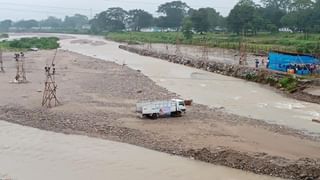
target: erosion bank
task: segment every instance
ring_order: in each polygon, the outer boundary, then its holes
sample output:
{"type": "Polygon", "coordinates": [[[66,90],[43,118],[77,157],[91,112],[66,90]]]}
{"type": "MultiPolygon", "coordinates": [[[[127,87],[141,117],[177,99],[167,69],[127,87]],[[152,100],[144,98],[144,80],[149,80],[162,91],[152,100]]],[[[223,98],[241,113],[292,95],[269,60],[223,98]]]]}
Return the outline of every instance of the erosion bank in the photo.
{"type": "Polygon", "coordinates": [[[285,73],[270,70],[262,68],[254,68],[250,67],[211,61],[203,61],[198,59],[194,59],[187,57],[185,57],[157,52],[149,50],[132,47],[124,45],[120,45],[119,48],[127,51],[145,56],[148,56],[187,66],[196,68],[211,72],[243,79],[250,81],[259,83],[263,84],[267,84],[280,90],[290,97],[300,100],[308,102],[320,104],[320,96],[318,96],[303,92],[303,90],[312,86],[316,85],[315,81],[310,80],[306,80],[300,77],[293,78],[292,76],[285,73]],[[288,87],[280,82],[286,79],[291,79],[294,81],[293,84],[288,87]]]}
{"type": "MultiPolygon", "coordinates": [[[[164,119],[153,121],[137,118],[134,111],[136,102],[140,100],[157,99],[166,99],[179,96],[159,86],[141,73],[127,67],[65,51],[59,51],[56,63],[57,73],[56,80],[58,84],[58,98],[63,102],[61,106],[49,110],[40,108],[41,93],[37,92],[43,88],[43,67],[46,63],[44,57],[53,56],[54,51],[47,51],[27,54],[28,60],[25,68],[30,67],[27,74],[27,79],[32,83],[20,85],[8,84],[8,80],[15,76],[15,69],[8,69],[7,73],[0,76],[0,83],[8,85],[1,86],[0,119],[24,125],[52,131],[73,134],[80,134],[133,144],[151,149],[200,160],[211,163],[223,165],[252,172],[286,178],[298,179],[311,178],[315,179],[320,177],[320,165],[319,138],[307,136],[300,132],[283,126],[268,124],[262,121],[234,115],[200,105],[189,106],[187,115],[180,118],[164,119]]],[[[14,61],[6,61],[9,67],[13,65],[14,61]]],[[[10,53],[5,55],[10,58],[10,53]]]]}

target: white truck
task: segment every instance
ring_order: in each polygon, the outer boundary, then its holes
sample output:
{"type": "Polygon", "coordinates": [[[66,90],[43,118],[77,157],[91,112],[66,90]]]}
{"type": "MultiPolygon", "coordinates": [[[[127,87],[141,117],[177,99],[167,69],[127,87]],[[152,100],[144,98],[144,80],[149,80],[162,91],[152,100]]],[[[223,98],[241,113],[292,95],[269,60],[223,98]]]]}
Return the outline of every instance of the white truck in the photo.
{"type": "Polygon", "coordinates": [[[184,100],[178,99],[170,99],[172,100],[162,101],[157,101],[141,102],[136,104],[136,112],[141,113],[142,117],[148,117],[153,119],[157,119],[158,117],[166,115],[176,117],[178,117],[182,115],[182,113],[186,112],[186,109],[184,100]]]}

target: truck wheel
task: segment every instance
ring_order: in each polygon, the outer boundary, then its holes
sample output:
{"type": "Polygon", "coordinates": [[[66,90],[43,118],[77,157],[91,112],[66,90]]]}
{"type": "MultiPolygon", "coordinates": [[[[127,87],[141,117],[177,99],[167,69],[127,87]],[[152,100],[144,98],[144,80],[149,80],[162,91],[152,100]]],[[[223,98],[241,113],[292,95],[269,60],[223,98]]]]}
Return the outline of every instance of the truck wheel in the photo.
{"type": "Polygon", "coordinates": [[[158,114],[154,113],[153,113],[151,117],[153,119],[157,119],[158,118],[158,114]]]}
{"type": "Polygon", "coordinates": [[[171,117],[181,117],[181,112],[179,111],[175,112],[173,112],[171,113],[171,117]]]}

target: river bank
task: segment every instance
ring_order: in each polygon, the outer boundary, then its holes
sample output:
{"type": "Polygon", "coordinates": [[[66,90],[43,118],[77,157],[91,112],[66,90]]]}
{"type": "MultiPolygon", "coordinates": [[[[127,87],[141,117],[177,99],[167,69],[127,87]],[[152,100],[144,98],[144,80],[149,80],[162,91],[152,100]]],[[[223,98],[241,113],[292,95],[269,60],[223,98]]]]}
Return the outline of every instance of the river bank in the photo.
{"type": "MultiPolygon", "coordinates": [[[[104,36],[108,39],[119,42],[140,43],[155,43],[172,44],[176,44],[178,38],[180,44],[187,45],[198,45],[202,46],[205,44],[209,47],[218,47],[228,49],[234,49],[238,50],[240,45],[241,36],[235,36],[234,34],[222,33],[216,33],[194,34],[192,39],[185,39],[182,33],[178,32],[115,32],[111,32],[104,36]]],[[[245,39],[246,44],[246,48],[248,52],[257,53],[267,53],[271,50],[277,50],[290,52],[294,52],[313,53],[318,51],[319,54],[318,40],[319,34],[315,34],[311,35],[308,39],[309,46],[300,46],[307,41],[303,38],[301,38],[301,34],[289,33],[277,33],[275,34],[259,34],[252,36],[246,36],[245,39]]]]}
{"type": "Polygon", "coordinates": [[[320,89],[320,86],[317,85],[315,80],[308,80],[301,77],[293,78],[289,75],[285,73],[273,71],[269,70],[265,68],[255,68],[251,65],[254,64],[253,57],[250,62],[251,66],[240,66],[231,61],[232,58],[226,58],[232,62],[228,62],[226,59],[217,61],[213,60],[204,60],[200,57],[191,57],[183,55],[172,55],[175,53],[167,53],[160,51],[156,51],[153,49],[147,49],[136,46],[120,45],[119,48],[130,52],[145,56],[148,56],[168,61],[173,63],[180,64],[191,67],[204,70],[209,72],[213,72],[219,74],[230,76],[254,82],[268,85],[279,90],[277,91],[283,93],[287,96],[299,100],[314,103],[320,104],[320,96],[308,93],[309,92],[304,90],[315,88],[320,89]],[[294,80],[294,85],[289,85],[290,88],[288,88],[281,84],[281,83],[285,78],[294,80]]]}
{"type": "Polygon", "coordinates": [[[134,111],[136,102],[142,100],[167,99],[180,96],[161,87],[140,72],[127,67],[66,51],[59,51],[56,62],[57,68],[58,97],[63,105],[48,110],[40,107],[44,76],[42,70],[47,60],[51,60],[54,53],[52,50],[26,54],[27,60],[27,79],[31,82],[27,84],[7,84],[15,75],[14,63],[10,58],[12,54],[5,54],[6,73],[0,75],[0,82],[7,85],[1,86],[0,119],[19,124],[62,133],[85,135],[132,144],[163,152],[187,157],[211,163],[278,177],[295,179],[320,178],[320,155],[318,150],[320,147],[319,138],[306,135],[302,132],[278,125],[265,123],[261,121],[230,114],[218,109],[196,104],[188,109],[186,115],[180,118],[168,119],[161,119],[154,121],[138,118],[134,111]]]}

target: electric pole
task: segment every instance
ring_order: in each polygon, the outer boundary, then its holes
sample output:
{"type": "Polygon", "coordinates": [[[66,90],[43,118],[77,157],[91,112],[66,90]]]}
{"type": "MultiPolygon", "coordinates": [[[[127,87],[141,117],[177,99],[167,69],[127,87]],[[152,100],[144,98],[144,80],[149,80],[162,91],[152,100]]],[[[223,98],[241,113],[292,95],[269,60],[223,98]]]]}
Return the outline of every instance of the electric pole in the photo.
{"type": "Polygon", "coordinates": [[[177,33],[176,40],[176,51],[175,52],[176,56],[182,56],[181,47],[180,43],[181,45],[180,39],[178,34],[177,33]]]}

